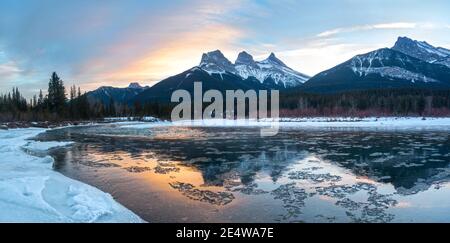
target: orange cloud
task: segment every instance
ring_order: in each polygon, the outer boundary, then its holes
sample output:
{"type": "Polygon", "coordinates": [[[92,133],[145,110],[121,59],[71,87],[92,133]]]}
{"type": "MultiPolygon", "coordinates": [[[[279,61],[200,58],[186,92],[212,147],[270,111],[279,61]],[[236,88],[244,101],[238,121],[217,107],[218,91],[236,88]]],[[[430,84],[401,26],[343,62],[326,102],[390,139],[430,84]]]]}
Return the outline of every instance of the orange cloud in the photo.
{"type": "MultiPolygon", "coordinates": [[[[237,54],[233,51],[237,49],[234,43],[240,38],[244,36],[242,31],[232,26],[213,24],[194,31],[184,32],[170,37],[170,39],[162,40],[151,48],[135,58],[126,65],[106,73],[99,74],[93,87],[98,86],[102,83],[112,85],[123,86],[134,80],[151,85],[167,77],[181,72],[189,68],[199,64],[202,53],[217,49],[221,50],[229,56],[237,54]]],[[[107,60],[101,58],[88,61],[85,65],[91,69],[103,69],[110,68],[107,60]]],[[[118,53],[124,52],[128,49],[133,47],[133,39],[113,47],[114,51],[118,53]]]]}
{"type": "Polygon", "coordinates": [[[228,55],[233,54],[238,41],[245,33],[238,28],[217,20],[224,14],[242,5],[236,4],[235,0],[229,0],[222,3],[201,1],[192,3],[187,6],[181,6],[171,10],[170,15],[146,16],[136,19],[119,38],[105,46],[99,46],[98,53],[94,58],[90,58],[73,69],[74,77],[79,83],[83,83],[83,88],[90,89],[103,85],[125,86],[131,81],[138,81],[150,85],[167,77],[178,73],[198,64],[203,52],[219,49],[228,55]]]}

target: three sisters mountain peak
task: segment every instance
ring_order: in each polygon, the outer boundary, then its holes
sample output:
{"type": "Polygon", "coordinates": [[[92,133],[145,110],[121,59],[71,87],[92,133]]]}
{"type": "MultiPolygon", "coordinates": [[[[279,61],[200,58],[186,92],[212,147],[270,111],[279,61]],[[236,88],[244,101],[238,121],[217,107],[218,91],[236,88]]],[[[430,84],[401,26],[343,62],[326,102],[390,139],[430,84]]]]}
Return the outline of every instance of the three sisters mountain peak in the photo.
{"type": "Polygon", "coordinates": [[[219,49],[203,54],[199,65],[184,72],[168,78],[161,81],[151,87],[144,87],[134,82],[127,88],[103,87],[88,93],[88,97],[106,102],[110,100],[121,103],[133,102],[170,101],[171,93],[177,89],[185,89],[192,92],[193,82],[202,81],[204,89],[215,89],[219,90],[238,89],[246,90],[273,89],[288,90],[293,89],[316,93],[332,93],[358,90],[404,88],[437,89],[450,89],[450,50],[442,47],[436,47],[424,41],[419,41],[404,37],[399,37],[392,48],[383,48],[367,53],[358,55],[345,62],[311,77],[289,67],[272,52],[265,60],[258,61],[254,60],[253,56],[245,51],[240,52],[234,63],[228,60],[219,49]]]}

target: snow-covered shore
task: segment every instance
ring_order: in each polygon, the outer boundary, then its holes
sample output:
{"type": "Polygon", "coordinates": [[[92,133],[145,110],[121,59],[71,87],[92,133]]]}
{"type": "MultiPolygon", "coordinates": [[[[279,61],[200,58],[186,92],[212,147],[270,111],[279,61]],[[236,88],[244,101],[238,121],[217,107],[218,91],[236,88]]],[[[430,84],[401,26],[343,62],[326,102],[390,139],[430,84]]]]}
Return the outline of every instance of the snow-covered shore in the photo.
{"type": "Polygon", "coordinates": [[[44,152],[53,147],[69,145],[68,143],[52,142],[39,142],[27,140],[46,130],[39,128],[27,128],[0,131],[0,222],[144,222],[138,216],[115,201],[112,196],[84,183],[68,178],[52,169],[54,159],[49,156],[39,157],[34,155],[44,152]]]}
{"type": "Polygon", "coordinates": [[[176,126],[209,127],[243,127],[247,126],[262,127],[274,126],[287,127],[310,128],[365,128],[394,129],[398,130],[407,129],[450,129],[450,118],[438,118],[428,117],[424,118],[420,117],[382,117],[378,118],[374,117],[364,118],[340,117],[333,118],[327,117],[314,117],[310,118],[280,118],[277,120],[270,119],[258,120],[234,120],[220,119],[198,120],[190,120],[171,122],[163,121],[147,123],[149,122],[126,122],[120,123],[120,126],[132,128],[148,128],[160,126],[176,126]]]}

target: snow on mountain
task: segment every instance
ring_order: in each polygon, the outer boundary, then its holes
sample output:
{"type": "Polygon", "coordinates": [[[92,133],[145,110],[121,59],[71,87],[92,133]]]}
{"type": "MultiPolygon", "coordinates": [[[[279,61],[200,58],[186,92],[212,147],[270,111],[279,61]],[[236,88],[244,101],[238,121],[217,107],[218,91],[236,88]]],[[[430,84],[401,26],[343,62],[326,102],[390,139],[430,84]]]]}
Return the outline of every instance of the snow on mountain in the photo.
{"type": "Polygon", "coordinates": [[[244,51],[239,54],[234,65],[218,50],[215,51],[203,54],[199,67],[211,74],[216,73],[223,73],[228,72],[239,76],[245,79],[252,77],[256,78],[261,83],[273,83],[279,87],[286,88],[299,86],[309,79],[309,76],[296,71],[290,68],[275,56],[272,52],[269,57],[262,61],[255,61],[251,55],[244,51]]]}
{"type": "Polygon", "coordinates": [[[445,65],[450,66],[450,50],[440,47],[435,47],[424,41],[413,40],[407,37],[399,37],[392,49],[396,50],[411,56],[427,62],[433,63],[437,63],[445,65]]]}
{"type": "MultiPolygon", "coordinates": [[[[202,82],[203,91],[214,89],[224,92],[227,90],[265,90],[272,88],[259,82],[259,81],[254,78],[244,79],[237,75],[227,71],[214,72],[208,71],[201,67],[193,67],[181,73],[167,78],[138,94],[132,101],[132,103],[136,101],[143,103],[145,103],[157,100],[159,101],[170,102],[172,94],[175,90],[185,90],[192,94],[193,94],[194,82],[202,82]]],[[[207,65],[210,67],[213,65],[207,65]]]]}
{"type": "Polygon", "coordinates": [[[450,67],[450,55],[448,56],[440,59],[433,63],[437,64],[440,64],[445,65],[449,67],[450,67]]]}
{"type": "Polygon", "coordinates": [[[285,88],[298,86],[302,84],[309,79],[309,76],[296,71],[290,68],[275,56],[272,52],[269,57],[264,60],[259,62],[255,62],[254,65],[245,64],[243,65],[238,63],[237,59],[236,64],[237,74],[245,78],[252,76],[263,82],[268,79],[272,79],[278,86],[282,84],[285,88]]]}
{"type": "Polygon", "coordinates": [[[421,73],[412,71],[405,69],[407,65],[410,65],[415,62],[409,56],[401,55],[397,55],[389,49],[385,48],[378,50],[362,55],[358,55],[351,59],[350,63],[350,67],[354,72],[360,76],[366,76],[370,74],[377,74],[383,77],[388,77],[392,78],[409,80],[413,83],[417,81],[424,82],[440,82],[435,79],[428,77],[421,73]]]}
{"type": "Polygon", "coordinates": [[[443,65],[437,65],[414,57],[393,49],[387,48],[383,48],[364,54],[358,55],[343,63],[333,68],[320,73],[307,81],[304,86],[305,90],[321,92],[332,92],[354,90],[396,88],[450,88],[450,68],[443,65]]]}

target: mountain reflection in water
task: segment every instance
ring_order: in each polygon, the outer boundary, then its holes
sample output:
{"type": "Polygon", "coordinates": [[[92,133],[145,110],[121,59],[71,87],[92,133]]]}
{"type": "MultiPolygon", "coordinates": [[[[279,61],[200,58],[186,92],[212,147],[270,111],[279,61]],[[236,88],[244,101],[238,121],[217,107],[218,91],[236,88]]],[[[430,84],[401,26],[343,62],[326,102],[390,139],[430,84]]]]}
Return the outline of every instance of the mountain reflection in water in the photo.
{"type": "Polygon", "coordinates": [[[40,140],[68,140],[76,142],[72,147],[51,150],[51,154],[55,157],[55,169],[68,176],[85,182],[112,194],[117,200],[149,222],[430,222],[450,222],[450,166],[450,131],[386,131],[351,129],[316,129],[282,128],[279,134],[273,137],[260,137],[259,128],[243,127],[238,128],[222,127],[170,127],[135,128],[117,125],[100,125],[85,127],[74,127],[48,131],[36,138],[40,140]]]}

